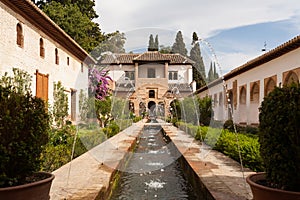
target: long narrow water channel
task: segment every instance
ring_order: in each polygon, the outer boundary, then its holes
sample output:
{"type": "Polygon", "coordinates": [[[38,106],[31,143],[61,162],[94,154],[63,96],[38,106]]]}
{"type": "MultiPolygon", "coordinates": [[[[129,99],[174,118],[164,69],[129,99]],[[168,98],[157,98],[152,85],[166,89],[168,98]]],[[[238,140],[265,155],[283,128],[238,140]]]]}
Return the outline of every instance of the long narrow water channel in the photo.
{"type": "Polygon", "coordinates": [[[130,160],[126,169],[121,176],[117,186],[113,192],[111,199],[114,200],[149,200],[153,199],[166,200],[171,200],[198,199],[197,191],[193,189],[192,185],[188,181],[177,159],[178,155],[172,145],[167,145],[171,142],[164,135],[161,126],[151,123],[145,126],[140,136],[139,135],[138,145],[130,160]]]}

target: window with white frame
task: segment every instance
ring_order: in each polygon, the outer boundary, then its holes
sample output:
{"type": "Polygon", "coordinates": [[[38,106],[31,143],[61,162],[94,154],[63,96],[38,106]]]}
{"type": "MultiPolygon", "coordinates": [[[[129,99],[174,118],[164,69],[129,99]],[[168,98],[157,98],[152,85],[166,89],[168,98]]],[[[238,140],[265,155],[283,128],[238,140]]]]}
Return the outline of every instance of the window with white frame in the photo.
{"type": "Polygon", "coordinates": [[[178,71],[169,71],[169,80],[178,80],[178,71]]]}

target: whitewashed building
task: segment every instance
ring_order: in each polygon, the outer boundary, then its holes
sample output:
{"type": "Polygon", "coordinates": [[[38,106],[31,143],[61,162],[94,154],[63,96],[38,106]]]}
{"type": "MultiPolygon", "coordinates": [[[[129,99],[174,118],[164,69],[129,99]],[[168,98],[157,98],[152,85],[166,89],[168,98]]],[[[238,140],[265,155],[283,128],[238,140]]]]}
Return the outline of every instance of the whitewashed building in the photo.
{"type": "Polygon", "coordinates": [[[0,67],[1,76],[6,72],[12,73],[12,68],[20,68],[32,75],[32,88],[33,94],[47,101],[52,105],[53,101],[53,89],[54,83],[60,81],[68,94],[70,119],[75,120],[79,113],[79,107],[78,98],[80,89],[87,90],[88,78],[88,70],[87,65],[95,61],[68,35],[36,6],[29,0],[0,0],[0,14],[1,18],[0,23],[1,30],[0,31],[0,56],[1,60],[0,67]]]}
{"type": "Polygon", "coordinates": [[[192,67],[193,61],[179,54],[163,54],[157,51],[148,51],[140,54],[116,54],[106,55],[100,64],[104,67],[109,70],[109,74],[113,80],[112,89],[115,96],[129,100],[129,109],[138,116],[147,111],[154,112],[162,116],[167,116],[169,113],[170,103],[176,98],[182,98],[193,93],[192,81],[193,83],[192,67]]]}
{"type": "Polygon", "coordinates": [[[196,94],[200,97],[209,96],[213,99],[214,118],[217,120],[224,121],[228,119],[233,119],[234,122],[243,125],[252,125],[257,126],[259,122],[259,108],[264,98],[269,92],[273,90],[275,86],[280,86],[291,83],[292,81],[299,82],[300,76],[300,36],[297,36],[289,41],[244,64],[234,69],[219,79],[196,91],[196,94]],[[228,101],[232,105],[228,107],[228,101]],[[230,107],[232,107],[232,112],[230,112],[230,107]]]}

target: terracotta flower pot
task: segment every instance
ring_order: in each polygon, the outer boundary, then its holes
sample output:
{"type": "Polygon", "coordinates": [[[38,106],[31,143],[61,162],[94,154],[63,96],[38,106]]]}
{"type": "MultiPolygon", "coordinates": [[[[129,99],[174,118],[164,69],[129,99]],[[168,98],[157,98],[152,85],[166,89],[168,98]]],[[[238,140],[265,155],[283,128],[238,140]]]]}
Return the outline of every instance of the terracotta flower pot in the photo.
{"type": "Polygon", "coordinates": [[[258,173],[250,175],[246,178],[247,183],[250,185],[252,192],[253,196],[253,200],[300,200],[300,192],[295,192],[277,189],[272,188],[261,185],[256,183],[257,181],[266,179],[265,178],[266,173],[258,173]]]}
{"type": "Polygon", "coordinates": [[[48,178],[42,180],[27,184],[22,185],[3,188],[0,188],[0,199],[15,200],[25,200],[23,199],[30,200],[49,200],[50,198],[49,193],[54,176],[53,174],[44,172],[39,172],[39,173],[48,175],[48,178]]]}

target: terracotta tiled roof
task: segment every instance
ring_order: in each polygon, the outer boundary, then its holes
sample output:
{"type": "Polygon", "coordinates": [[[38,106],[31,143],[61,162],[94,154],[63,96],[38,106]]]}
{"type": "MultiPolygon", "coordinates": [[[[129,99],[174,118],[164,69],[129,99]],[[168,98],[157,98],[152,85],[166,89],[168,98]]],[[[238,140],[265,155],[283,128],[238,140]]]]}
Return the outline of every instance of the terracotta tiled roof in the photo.
{"type": "Polygon", "coordinates": [[[171,64],[195,64],[193,63],[195,62],[190,59],[179,54],[163,54],[157,51],[150,51],[140,54],[113,54],[105,55],[103,60],[99,63],[102,64],[132,64],[135,62],[150,62],[163,61],[167,62],[171,64]]]}
{"type": "MultiPolygon", "coordinates": [[[[266,63],[294,50],[298,48],[300,48],[300,34],[292,39],[275,48],[264,54],[255,58],[240,66],[232,70],[228,73],[224,75],[224,80],[227,80],[235,76],[243,73],[254,68],[266,63]]],[[[206,90],[206,89],[222,82],[222,78],[220,78],[216,80],[201,88],[194,93],[199,93],[206,90]]]]}
{"type": "Polygon", "coordinates": [[[150,51],[146,52],[134,58],[134,61],[170,61],[170,59],[168,59],[168,57],[164,55],[157,51],[150,51]]]}

